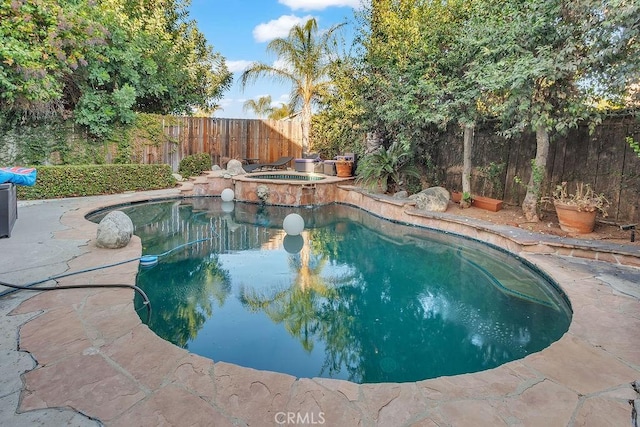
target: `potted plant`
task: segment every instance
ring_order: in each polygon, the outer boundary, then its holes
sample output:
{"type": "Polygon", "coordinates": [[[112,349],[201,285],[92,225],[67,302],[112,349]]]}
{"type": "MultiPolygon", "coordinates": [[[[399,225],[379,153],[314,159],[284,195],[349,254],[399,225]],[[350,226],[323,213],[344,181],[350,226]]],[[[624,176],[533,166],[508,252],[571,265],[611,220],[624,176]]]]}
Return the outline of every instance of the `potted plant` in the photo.
{"type": "Polygon", "coordinates": [[[570,194],[567,189],[567,182],[563,182],[557,185],[551,197],[544,199],[547,201],[552,201],[556,210],[560,227],[564,231],[582,234],[592,232],[595,226],[596,213],[600,212],[604,218],[607,216],[607,210],[610,204],[603,194],[598,194],[591,188],[589,184],[577,183],[575,193],[570,194]]]}
{"type": "Polygon", "coordinates": [[[471,206],[472,202],[472,197],[470,193],[468,192],[463,192],[461,197],[460,200],[460,208],[468,208],[471,206]]]}
{"type": "Polygon", "coordinates": [[[351,177],[352,175],[353,162],[349,160],[339,158],[335,163],[336,169],[336,175],[339,177],[351,177]]]}

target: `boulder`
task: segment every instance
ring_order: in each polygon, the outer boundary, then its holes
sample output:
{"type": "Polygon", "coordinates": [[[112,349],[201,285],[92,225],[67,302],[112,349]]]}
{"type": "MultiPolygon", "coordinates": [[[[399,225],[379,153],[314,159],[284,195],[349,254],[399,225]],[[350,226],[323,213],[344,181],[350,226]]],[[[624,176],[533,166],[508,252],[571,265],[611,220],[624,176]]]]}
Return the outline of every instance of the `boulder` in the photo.
{"type": "Polygon", "coordinates": [[[442,187],[431,187],[409,197],[416,202],[416,208],[422,210],[440,212],[445,212],[447,209],[450,197],[449,191],[442,187]]]}
{"type": "Polygon", "coordinates": [[[408,198],[408,192],[403,190],[402,191],[396,192],[393,196],[393,198],[400,199],[404,199],[408,198]]]}
{"type": "Polygon", "coordinates": [[[122,211],[112,211],[105,216],[99,223],[97,231],[97,238],[96,245],[103,248],[116,249],[127,246],[130,241],[133,234],[133,224],[130,218],[122,211]]]}
{"type": "Polygon", "coordinates": [[[232,176],[241,175],[246,173],[244,170],[240,161],[233,159],[231,159],[227,164],[227,173],[232,176]]]}

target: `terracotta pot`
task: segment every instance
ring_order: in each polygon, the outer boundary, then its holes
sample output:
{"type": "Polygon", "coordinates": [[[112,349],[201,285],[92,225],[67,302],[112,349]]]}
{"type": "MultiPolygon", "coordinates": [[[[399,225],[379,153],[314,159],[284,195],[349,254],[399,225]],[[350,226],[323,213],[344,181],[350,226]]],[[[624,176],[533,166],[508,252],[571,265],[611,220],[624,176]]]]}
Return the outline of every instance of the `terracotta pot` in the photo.
{"type": "Polygon", "coordinates": [[[560,226],[563,231],[581,234],[589,233],[593,231],[595,226],[595,221],[597,212],[579,211],[577,207],[558,203],[554,203],[560,226]]]}
{"type": "Polygon", "coordinates": [[[352,162],[337,162],[335,163],[336,169],[336,173],[338,177],[351,177],[352,175],[352,162]]]}

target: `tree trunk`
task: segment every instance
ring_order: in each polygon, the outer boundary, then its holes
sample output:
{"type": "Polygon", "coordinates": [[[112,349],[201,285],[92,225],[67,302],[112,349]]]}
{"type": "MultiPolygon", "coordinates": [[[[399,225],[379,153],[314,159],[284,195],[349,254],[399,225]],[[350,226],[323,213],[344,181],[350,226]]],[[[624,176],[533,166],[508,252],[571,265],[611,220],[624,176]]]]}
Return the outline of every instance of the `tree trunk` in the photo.
{"type": "Polygon", "coordinates": [[[371,132],[367,132],[365,142],[365,155],[378,151],[383,144],[383,140],[378,131],[376,130],[371,132]]]}
{"type": "Polygon", "coordinates": [[[462,189],[463,193],[471,193],[470,179],[472,168],[471,158],[473,137],[474,133],[474,124],[464,124],[463,151],[463,159],[462,182],[462,189]]]}
{"type": "Polygon", "coordinates": [[[302,108],[301,126],[302,132],[302,151],[303,157],[309,154],[310,142],[310,133],[312,113],[310,104],[308,105],[304,104],[302,108]]]}
{"type": "Polygon", "coordinates": [[[549,136],[547,130],[540,125],[536,130],[536,157],[533,161],[531,175],[527,188],[527,192],[522,205],[523,212],[527,221],[535,222],[539,221],[538,211],[537,211],[541,185],[545,177],[547,160],[549,151],[549,136]]]}

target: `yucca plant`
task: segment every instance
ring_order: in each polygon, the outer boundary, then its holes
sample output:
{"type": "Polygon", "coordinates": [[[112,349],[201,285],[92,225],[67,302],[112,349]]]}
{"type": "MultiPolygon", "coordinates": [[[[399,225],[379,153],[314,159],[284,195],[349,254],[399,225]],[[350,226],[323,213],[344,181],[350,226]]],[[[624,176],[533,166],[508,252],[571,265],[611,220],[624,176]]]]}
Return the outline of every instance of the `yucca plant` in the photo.
{"type": "Polygon", "coordinates": [[[412,154],[410,144],[397,141],[387,148],[381,147],[376,151],[367,155],[359,162],[356,173],[357,177],[355,182],[370,190],[378,190],[384,193],[389,192],[394,192],[403,188],[406,184],[406,178],[410,176],[418,178],[421,177],[413,162],[412,154]]]}

